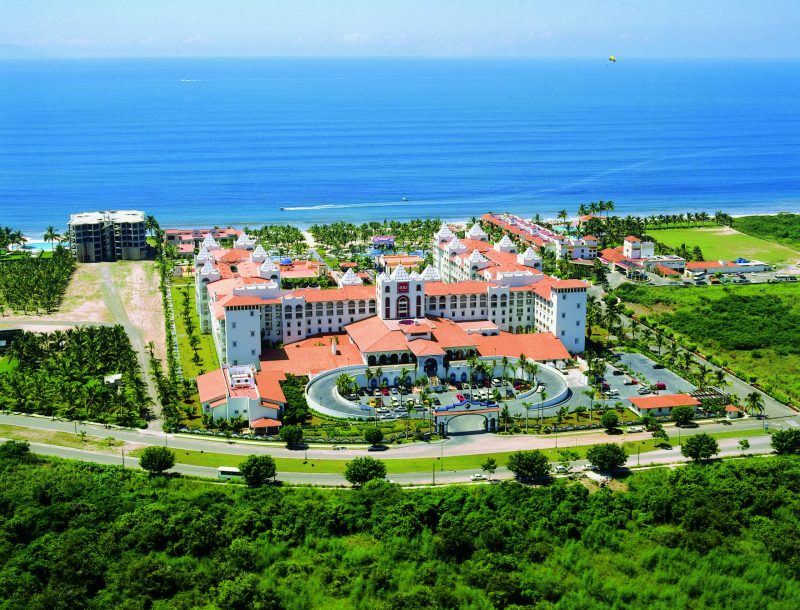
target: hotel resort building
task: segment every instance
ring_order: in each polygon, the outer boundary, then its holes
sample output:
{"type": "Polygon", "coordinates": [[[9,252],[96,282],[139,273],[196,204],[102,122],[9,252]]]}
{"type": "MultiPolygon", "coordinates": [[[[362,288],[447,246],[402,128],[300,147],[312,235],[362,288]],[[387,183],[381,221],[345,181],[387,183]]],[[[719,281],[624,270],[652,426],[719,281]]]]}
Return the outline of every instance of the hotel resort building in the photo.
{"type": "Polygon", "coordinates": [[[210,235],[203,242],[195,261],[196,302],[203,332],[212,334],[220,361],[231,366],[288,367],[287,362],[266,362],[278,358],[273,347],[283,346],[283,359],[296,352],[295,345],[317,348],[320,366],[307,365],[307,374],[337,363],[351,365],[416,365],[416,373],[440,374],[454,362],[473,356],[517,356],[522,353],[542,361],[562,361],[584,349],[587,284],[578,280],[560,280],[541,273],[541,262],[529,248],[520,254],[508,237],[491,245],[478,225],[471,228],[466,239],[458,240],[444,224],[434,238],[435,265],[411,274],[401,265],[378,275],[375,285],[368,286],[350,269],[338,278],[336,288],[286,290],[281,288],[282,262],[271,259],[260,245],[223,250],[210,235]]]}
{"type": "Polygon", "coordinates": [[[124,260],[141,260],[146,258],[147,250],[145,219],[145,212],[134,210],[106,211],[77,213],[70,216],[67,234],[73,256],[81,263],[124,260]]]}

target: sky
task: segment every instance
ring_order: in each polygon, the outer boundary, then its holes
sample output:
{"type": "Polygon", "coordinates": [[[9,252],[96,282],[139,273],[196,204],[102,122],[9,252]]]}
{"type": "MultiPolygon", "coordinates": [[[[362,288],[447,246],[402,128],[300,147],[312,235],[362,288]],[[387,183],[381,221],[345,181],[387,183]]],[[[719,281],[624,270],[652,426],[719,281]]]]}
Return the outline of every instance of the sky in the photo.
{"type": "Polygon", "coordinates": [[[608,56],[649,58],[666,57],[800,58],[800,0],[620,0],[603,2],[595,0],[1,0],[0,5],[0,56],[105,57],[257,56],[413,56],[458,57],[487,56],[582,57],[608,56]]]}

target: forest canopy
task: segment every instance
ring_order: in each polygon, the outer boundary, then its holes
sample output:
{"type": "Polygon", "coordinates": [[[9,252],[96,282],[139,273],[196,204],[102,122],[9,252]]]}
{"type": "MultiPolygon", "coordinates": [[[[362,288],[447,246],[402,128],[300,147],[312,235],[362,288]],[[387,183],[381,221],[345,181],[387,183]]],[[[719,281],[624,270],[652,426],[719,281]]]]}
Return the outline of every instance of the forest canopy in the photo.
{"type": "Polygon", "coordinates": [[[636,473],[629,480],[629,491],[602,490],[591,494],[580,484],[561,481],[539,488],[512,483],[406,491],[386,481],[373,481],[356,490],[289,489],[271,486],[259,488],[157,477],[113,467],[38,458],[4,447],[0,452],[0,594],[6,609],[103,608],[270,608],[446,609],[451,608],[793,608],[800,607],[800,492],[800,459],[794,457],[749,459],[636,473]]]}

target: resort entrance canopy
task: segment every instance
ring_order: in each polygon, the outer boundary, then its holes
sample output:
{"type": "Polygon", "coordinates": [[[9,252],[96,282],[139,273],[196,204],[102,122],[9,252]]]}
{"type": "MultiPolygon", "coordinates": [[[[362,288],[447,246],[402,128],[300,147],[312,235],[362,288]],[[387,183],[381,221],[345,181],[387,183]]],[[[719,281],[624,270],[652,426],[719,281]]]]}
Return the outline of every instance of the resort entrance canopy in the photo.
{"type": "Polygon", "coordinates": [[[484,432],[496,432],[498,429],[498,421],[500,409],[495,403],[472,402],[467,401],[465,402],[439,408],[432,413],[435,420],[436,428],[440,436],[446,436],[449,422],[456,417],[467,415],[481,415],[484,419],[484,432]]]}

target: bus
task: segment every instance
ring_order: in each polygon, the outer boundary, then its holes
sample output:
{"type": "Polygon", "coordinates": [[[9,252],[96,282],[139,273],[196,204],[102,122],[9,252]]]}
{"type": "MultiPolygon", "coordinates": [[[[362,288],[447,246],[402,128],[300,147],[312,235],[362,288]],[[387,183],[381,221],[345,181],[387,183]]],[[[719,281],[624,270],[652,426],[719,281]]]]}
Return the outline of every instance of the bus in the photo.
{"type": "Polygon", "coordinates": [[[228,467],[222,466],[217,469],[218,474],[216,475],[220,479],[227,480],[237,478],[242,478],[242,473],[238,468],[232,467],[228,467]]]}

